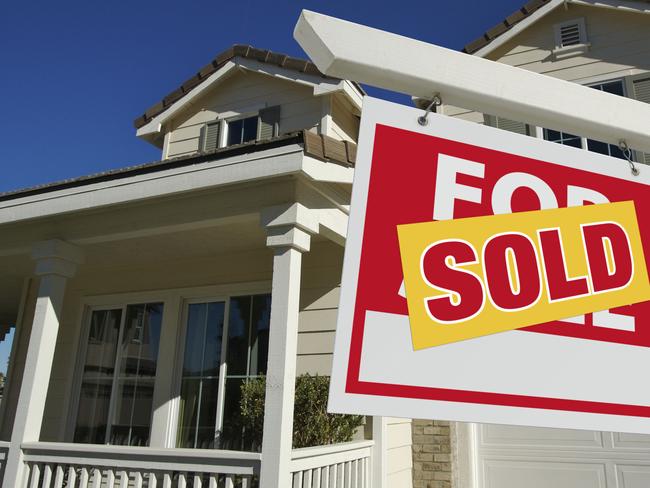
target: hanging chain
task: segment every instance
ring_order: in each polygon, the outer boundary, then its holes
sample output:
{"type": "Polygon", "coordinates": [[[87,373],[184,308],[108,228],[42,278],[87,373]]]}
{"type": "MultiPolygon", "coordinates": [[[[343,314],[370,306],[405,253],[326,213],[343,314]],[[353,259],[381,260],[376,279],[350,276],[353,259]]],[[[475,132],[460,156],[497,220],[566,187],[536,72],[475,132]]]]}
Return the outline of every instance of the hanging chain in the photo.
{"type": "Polygon", "coordinates": [[[436,107],[442,105],[442,100],[439,93],[434,94],[425,110],[424,114],[418,117],[417,122],[422,126],[426,126],[428,123],[428,116],[431,111],[436,107]]]}
{"type": "Polygon", "coordinates": [[[625,140],[620,140],[618,146],[629,163],[631,172],[633,176],[637,176],[640,174],[640,170],[636,166],[634,161],[632,158],[632,152],[625,140]]]}

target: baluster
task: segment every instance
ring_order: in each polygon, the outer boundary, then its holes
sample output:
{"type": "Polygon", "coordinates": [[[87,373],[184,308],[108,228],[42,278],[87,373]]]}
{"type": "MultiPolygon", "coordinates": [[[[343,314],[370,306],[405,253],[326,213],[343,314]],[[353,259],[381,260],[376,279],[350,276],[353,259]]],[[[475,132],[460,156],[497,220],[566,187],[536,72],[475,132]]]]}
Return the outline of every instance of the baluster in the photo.
{"type": "Polygon", "coordinates": [[[41,471],[40,469],[40,465],[39,465],[35,463],[31,465],[30,482],[29,487],[32,488],[38,488],[38,484],[40,480],[40,475],[41,471]]]}
{"type": "Polygon", "coordinates": [[[356,459],[352,462],[351,471],[352,469],[351,476],[351,487],[354,488],[359,488],[358,483],[358,460],[356,459]]]}
{"type": "Polygon", "coordinates": [[[166,471],[163,475],[163,488],[171,488],[172,484],[172,480],[170,474],[167,472],[166,471]]]}
{"type": "Polygon", "coordinates": [[[80,479],[79,484],[80,488],[88,488],[88,484],[89,476],[88,470],[85,466],[81,468],[80,479]]]}
{"type": "Polygon", "coordinates": [[[44,467],[43,473],[43,477],[41,485],[42,488],[50,488],[51,483],[52,479],[52,466],[49,464],[45,464],[44,467]]]}
{"type": "Polygon", "coordinates": [[[212,472],[209,476],[209,488],[217,488],[217,483],[218,475],[213,473],[212,472]]]}
{"type": "Polygon", "coordinates": [[[338,464],[335,464],[331,466],[332,470],[331,483],[331,488],[338,488],[338,483],[339,471],[338,464]]]}
{"type": "Polygon", "coordinates": [[[227,474],[225,480],[225,488],[234,488],[234,475],[230,474],[227,474]]]}
{"type": "Polygon", "coordinates": [[[366,458],[362,458],[360,461],[359,482],[359,484],[360,488],[367,488],[366,485],[365,471],[366,469],[366,458]]]}
{"type": "Polygon", "coordinates": [[[92,475],[92,479],[91,484],[92,488],[101,488],[102,477],[102,473],[101,469],[97,468],[92,468],[91,471],[92,475]]]}
{"type": "Polygon", "coordinates": [[[129,480],[129,479],[128,475],[126,471],[120,471],[119,474],[119,488],[128,488],[129,480]]]}
{"type": "Polygon", "coordinates": [[[241,488],[251,488],[252,484],[252,477],[246,476],[242,476],[241,479],[241,488]]]}
{"type": "Polygon", "coordinates": [[[72,488],[75,486],[76,482],[77,475],[76,474],[76,470],[75,466],[69,466],[68,473],[68,481],[66,485],[66,488],[72,488]]]}
{"type": "Polygon", "coordinates": [[[177,483],[178,488],[186,488],[186,474],[184,473],[179,473],[178,478],[178,485],[177,483]]]}
{"type": "Polygon", "coordinates": [[[330,488],[330,474],[331,466],[325,466],[322,470],[322,477],[321,486],[318,487],[320,488],[330,488]]]}
{"type": "Polygon", "coordinates": [[[321,475],[322,467],[320,467],[313,470],[313,488],[321,488],[321,475]]]}
{"type": "Polygon", "coordinates": [[[55,473],[54,488],[62,488],[63,484],[64,476],[64,470],[62,466],[57,464],[56,466],[55,473]]]}
{"type": "Polygon", "coordinates": [[[201,488],[202,484],[202,480],[200,475],[199,473],[195,473],[193,479],[193,487],[191,488],[201,488]]]}
{"type": "Polygon", "coordinates": [[[109,488],[114,488],[115,478],[115,473],[112,467],[107,469],[106,478],[106,487],[109,488]]]}
{"type": "Polygon", "coordinates": [[[148,488],[156,488],[157,484],[157,477],[156,473],[152,472],[149,473],[148,482],[148,488]]]}
{"type": "Polygon", "coordinates": [[[312,470],[310,469],[303,472],[303,488],[312,488],[312,470]]]}
{"type": "Polygon", "coordinates": [[[142,474],[140,471],[136,471],[133,475],[134,479],[134,488],[142,488],[142,480],[143,482],[142,474]]]}
{"type": "Polygon", "coordinates": [[[303,472],[302,471],[298,471],[298,472],[293,473],[293,481],[292,488],[302,488],[302,476],[303,472]]]}
{"type": "Polygon", "coordinates": [[[345,463],[345,475],[344,488],[350,488],[351,486],[351,462],[349,461],[345,463]]]}

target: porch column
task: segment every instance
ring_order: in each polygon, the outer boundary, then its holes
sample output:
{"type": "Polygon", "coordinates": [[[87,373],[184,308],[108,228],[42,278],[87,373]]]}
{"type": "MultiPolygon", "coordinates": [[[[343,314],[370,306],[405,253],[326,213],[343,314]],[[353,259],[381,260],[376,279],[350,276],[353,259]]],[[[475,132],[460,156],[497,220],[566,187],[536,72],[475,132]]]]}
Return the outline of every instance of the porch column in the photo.
{"type": "Polygon", "coordinates": [[[295,204],[290,206],[267,209],[262,215],[262,222],[268,231],[267,243],[274,251],[268,362],[267,366],[260,488],[278,488],[291,486],[290,467],[292,448],[293,419],[300,290],[302,253],[309,251],[310,235],[318,230],[318,224],[305,207],[295,204]]]}
{"type": "Polygon", "coordinates": [[[25,442],[35,442],[39,440],[48,387],[55,349],[66,283],[67,279],[74,275],[77,265],[82,262],[82,253],[78,248],[59,240],[48,240],[35,245],[32,252],[32,257],[36,262],[34,275],[40,278],[40,282],[25,364],[4,477],[2,488],[22,487],[26,481],[24,477],[26,472],[21,446],[25,442]]]}

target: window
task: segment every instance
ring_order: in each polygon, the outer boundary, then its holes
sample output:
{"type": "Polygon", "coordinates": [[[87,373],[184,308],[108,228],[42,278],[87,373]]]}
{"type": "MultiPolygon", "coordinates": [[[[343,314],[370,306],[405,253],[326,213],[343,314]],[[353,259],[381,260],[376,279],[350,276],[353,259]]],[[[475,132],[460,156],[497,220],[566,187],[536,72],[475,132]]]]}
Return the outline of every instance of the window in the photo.
{"type": "Polygon", "coordinates": [[[74,438],[74,442],[104,444],[140,446],[148,446],[151,427],[153,393],[156,374],[163,308],[161,302],[92,311],[90,319],[74,438]]]}
{"type": "Polygon", "coordinates": [[[227,141],[226,145],[229,146],[256,140],[257,136],[258,122],[258,117],[254,116],[227,122],[227,141]]]}
{"type": "MultiPolygon", "coordinates": [[[[615,145],[605,143],[600,141],[589,139],[574,135],[550,129],[544,129],[544,139],[549,141],[580,148],[618,158],[625,159],[623,152],[615,145]]],[[[588,86],[592,88],[621,96],[625,96],[624,80],[615,80],[588,86]]]]}
{"type": "Polygon", "coordinates": [[[554,25],[555,35],[555,48],[553,52],[556,58],[559,59],[583,53],[588,49],[589,45],[587,38],[586,27],[584,18],[580,18],[554,25]]]}
{"type": "Polygon", "coordinates": [[[249,449],[244,433],[237,420],[238,416],[241,384],[248,379],[265,374],[267,365],[271,298],[269,294],[230,297],[225,300],[206,301],[187,304],[186,313],[180,391],[180,403],[176,447],[198,448],[249,449]]]}
{"type": "Polygon", "coordinates": [[[201,133],[201,141],[199,146],[202,152],[215,150],[222,147],[241,144],[257,140],[265,140],[279,135],[280,113],[280,106],[272,106],[260,110],[258,114],[227,119],[217,119],[206,123],[203,127],[201,133]]]}

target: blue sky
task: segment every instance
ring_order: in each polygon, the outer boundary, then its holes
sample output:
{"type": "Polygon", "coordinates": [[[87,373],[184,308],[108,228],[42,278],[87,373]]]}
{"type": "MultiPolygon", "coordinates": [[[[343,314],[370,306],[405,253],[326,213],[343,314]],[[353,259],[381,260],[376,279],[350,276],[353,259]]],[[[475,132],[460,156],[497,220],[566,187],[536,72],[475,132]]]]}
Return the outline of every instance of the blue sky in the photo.
{"type": "MultiPolygon", "coordinates": [[[[28,1],[4,3],[0,17],[0,143],[1,192],[159,159],[159,150],[135,137],[134,119],[206,64],[218,53],[237,42],[301,57],[305,54],[291,36],[302,7],[455,49],[459,49],[520,7],[525,0],[408,1],[390,2],[340,0],[299,2],[290,0],[258,1],[188,0],[184,1],[146,0],[105,2],[60,0],[56,2],[28,1]]],[[[0,371],[5,371],[11,339],[0,344],[0,371]]],[[[407,96],[371,90],[370,94],[409,104],[407,96]]]]}
{"type": "MultiPolygon", "coordinates": [[[[158,149],[135,137],[132,120],[176,87],[222,50],[235,43],[245,43],[294,55],[305,56],[291,35],[302,7],[456,49],[460,48],[521,6],[525,0],[408,1],[390,2],[337,0],[300,2],[288,0],[267,1],[239,0],[186,1],[146,0],[105,2],[83,1],[32,2],[5,2],[0,17],[0,91],[2,98],[0,122],[1,164],[0,192],[159,159],[158,149]]],[[[383,93],[385,97],[408,103],[407,97],[383,93]]]]}

